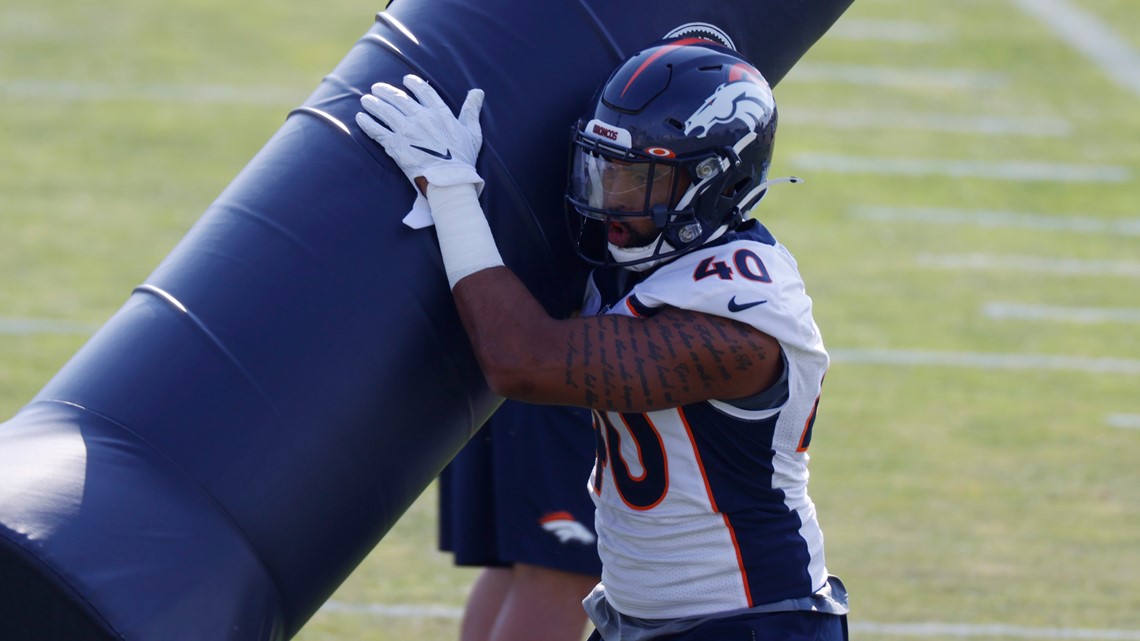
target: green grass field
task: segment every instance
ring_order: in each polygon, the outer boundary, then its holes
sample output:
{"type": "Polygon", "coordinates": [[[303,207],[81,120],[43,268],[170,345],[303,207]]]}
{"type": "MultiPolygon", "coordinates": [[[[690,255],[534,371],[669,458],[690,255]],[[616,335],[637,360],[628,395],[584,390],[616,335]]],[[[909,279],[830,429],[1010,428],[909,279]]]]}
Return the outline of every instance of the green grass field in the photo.
{"type": "MultiPolygon", "coordinates": [[[[774,188],[757,214],[796,255],[816,305],[817,319],[834,354],[813,442],[813,491],[827,535],[829,568],[844,578],[852,594],[852,638],[926,641],[1030,639],[1140,639],[1140,63],[1140,5],[1132,0],[859,0],[775,90],[782,117],[773,175],[798,174],[807,184],[774,188]],[[1114,35],[1065,29],[1058,7],[1074,8],[1114,35]]],[[[323,3],[111,0],[104,2],[0,0],[0,421],[14,415],[121,305],[280,125],[371,25],[376,6],[332,0],[323,3]]],[[[298,636],[303,641],[386,641],[452,638],[472,574],[435,551],[435,493],[430,488],[298,636]]]]}

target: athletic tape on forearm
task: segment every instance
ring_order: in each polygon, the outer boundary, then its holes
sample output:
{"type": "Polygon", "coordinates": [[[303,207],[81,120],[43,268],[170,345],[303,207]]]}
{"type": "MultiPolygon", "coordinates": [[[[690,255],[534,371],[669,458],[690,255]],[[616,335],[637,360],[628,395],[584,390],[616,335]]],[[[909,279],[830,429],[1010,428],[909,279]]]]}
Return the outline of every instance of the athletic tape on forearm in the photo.
{"type": "Polygon", "coordinates": [[[463,184],[451,186],[438,186],[429,184],[426,195],[434,220],[446,274],[451,288],[462,278],[478,271],[504,264],[485,216],[478,201],[476,186],[472,184],[463,184]]]}

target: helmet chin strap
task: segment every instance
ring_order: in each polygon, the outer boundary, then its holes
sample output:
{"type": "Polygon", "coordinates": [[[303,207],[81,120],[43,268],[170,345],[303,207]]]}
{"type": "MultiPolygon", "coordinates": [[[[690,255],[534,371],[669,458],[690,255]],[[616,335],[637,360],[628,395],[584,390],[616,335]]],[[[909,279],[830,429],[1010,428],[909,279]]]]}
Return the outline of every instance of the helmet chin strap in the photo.
{"type": "MultiPolygon", "coordinates": [[[[618,263],[635,263],[622,265],[624,269],[636,272],[648,271],[673,258],[651,258],[659,254],[670,254],[677,249],[659,233],[654,240],[641,247],[620,247],[612,243],[608,243],[608,251],[618,263]]],[[[751,190],[740,202],[747,205],[741,209],[747,211],[759,203],[769,186],[784,183],[796,184],[804,182],[801,178],[790,176],[766,180],[751,190]]],[[[686,206],[712,177],[712,176],[690,187],[677,206],[686,206]]],[[[701,244],[708,243],[724,234],[729,226],[724,223],[701,244]]]]}
{"type": "MultiPolygon", "coordinates": [[[[657,254],[667,254],[676,250],[660,233],[652,242],[640,247],[619,247],[611,243],[607,244],[611,254],[618,262],[635,261],[643,261],[635,264],[621,266],[625,269],[636,272],[640,272],[650,270],[671,259],[676,256],[646,260],[657,254]]],[[[705,244],[723,235],[728,229],[727,225],[723,225],[706,239],[705,244]]]]}
{"type": "MultiPolygon", "coordinates": [[[[641,247],[620,247],[608,242],[609,253],[619,262],[642,261],[629,265],[622,265],[624,269],[637,272],[647,271],[674,257],[650,259],[657,254],[669,254],[677,249],[659,233],[654,240],[641,247]]],[[[741,202],[750,203],[744,211],[750,210],[757,204],[770,186],[783,183],[798,184],[804,182],[800,177],[788,176],[764,181],[753,189],[741,202]]],[[[701,244],[707,243],[719,237],[728,230],[727,224],[721,226],[701,244]]],[[[690,188],[681,201],[687,203],[698,190],[699,184],[690,188]]]]}
{"type": "Polygon", "coordinates": [[[609,252],[618,262],[645,261],[630,265],[621,265],[625,269],[637,272],[645,271],[653,268],[662,263],[664,259],[646,260],[658,253],[668,253],[674,251],[674,247],[659,234],[654,241],[640,247],[620,247],[612,243],[608,243],[609,252]]]}

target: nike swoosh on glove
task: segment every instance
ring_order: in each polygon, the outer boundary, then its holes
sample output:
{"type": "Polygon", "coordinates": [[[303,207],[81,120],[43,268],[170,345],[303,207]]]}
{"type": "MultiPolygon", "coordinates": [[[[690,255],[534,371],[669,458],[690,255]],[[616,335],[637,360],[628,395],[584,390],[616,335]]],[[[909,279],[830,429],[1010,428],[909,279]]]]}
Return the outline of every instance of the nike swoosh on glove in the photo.
{"type": "MultiPolygon", "coordinates": [[[[415,187],[415,178],[422,176],[430,183],[439,186],[474,184],[480,193],[485,183],[474,167],[482,144],[482,134],[479,119],[485,93],[479,89],[470,89],[456,117],[435,90],[424,80],[410,73],[402,81],[412,95],[387,83],[375,83],[370,94],[362,95],[361,102],[364,112],[356,114],[356,122],[367,135],[381,145],[415,187]]],[[[423,197],[416,187],[417,205],[423,197]]]]}

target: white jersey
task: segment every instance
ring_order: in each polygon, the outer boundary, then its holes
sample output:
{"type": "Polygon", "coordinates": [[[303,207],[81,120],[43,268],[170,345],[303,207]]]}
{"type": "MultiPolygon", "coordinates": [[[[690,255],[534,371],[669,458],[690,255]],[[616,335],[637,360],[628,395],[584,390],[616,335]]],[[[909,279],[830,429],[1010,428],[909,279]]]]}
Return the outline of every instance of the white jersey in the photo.
{"type": "Polygon", "coordinates": [[[821,385],[829,360],[794,258],[760,223],[750,222],[714,242],[654,270],[630,288],[616,281],[642,278],[624,270],[594,271],[584,313],[647,316],[668,305],[748,323],[779,341],[785,363],[785,377],[767,393],[733,404],[715,400],[641,414],[594,412],[599,454],[589,484],[595,502],[599,552],[603,563],[602,584],[608,604],[624,615],[647,619],[674,619],[750,608],[809,596],[825,587],[827,581],[822,534],[808,492],[808,447],[821,385]]]}

